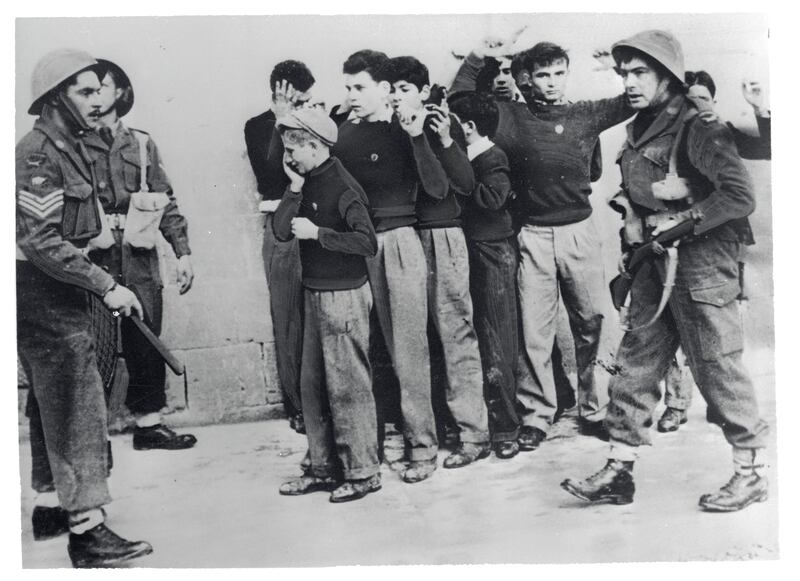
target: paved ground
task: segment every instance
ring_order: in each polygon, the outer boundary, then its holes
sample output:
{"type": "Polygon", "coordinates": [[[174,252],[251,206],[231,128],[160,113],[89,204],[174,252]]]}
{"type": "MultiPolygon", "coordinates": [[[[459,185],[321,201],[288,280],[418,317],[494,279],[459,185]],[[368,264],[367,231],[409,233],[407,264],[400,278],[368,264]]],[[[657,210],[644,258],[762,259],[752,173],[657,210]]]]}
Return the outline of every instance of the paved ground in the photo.
{"type": "MultiPolygon", "coordinates": [[[[575,434],[574,417],[563,418],[541,449],[505,462],[492,457],[462,470],[439,470],[431,480],[413,485],[404,484],[388,465],[383,467],[383,490],[355,503],[331,505],[325,492],[291,498],[277,495],[279,483],[299,473],[297,466],[305,450],[305,438],[290,431],[285,420],[196,428],[199,443],[194,450],[178,452],[134,452],[129,435],[114,436],[115,465],[108,524],[122,535],[152,542],[154,553],[133,563],[143,567],[246,567],[474,563],[534,563],[777,559],[778,496],[774,452],[770,458],[769,476],[773,485],[769,501],[735,514],[705,514],[695,507],[700,494],[717,489],[731,474],[729,450],[717,428],[704,423],[704,402],[697,396],[688,423],[677,434],[654,434],[654,444],[636,466],[637,501],[627,506],[588,506],[559,489],[559,481],[568,476],[584,476],[604,464],[605,443],[575,434]]],[[[69,567],[65,537],[34,543],[30,528],[29,455],[26,442],[20,442],[22,485],[22,546],[24,567],[69,567]]],[[[774,424],[772,376],[758,376],[764,416],[774,424]]],[[[771,353],[750,353],[750,369],[772,369],[761,357],[771,357],[771,353]]],[[[400,453],[399,438],[392,436],[386,455],[392,459],[400,453]]]]}

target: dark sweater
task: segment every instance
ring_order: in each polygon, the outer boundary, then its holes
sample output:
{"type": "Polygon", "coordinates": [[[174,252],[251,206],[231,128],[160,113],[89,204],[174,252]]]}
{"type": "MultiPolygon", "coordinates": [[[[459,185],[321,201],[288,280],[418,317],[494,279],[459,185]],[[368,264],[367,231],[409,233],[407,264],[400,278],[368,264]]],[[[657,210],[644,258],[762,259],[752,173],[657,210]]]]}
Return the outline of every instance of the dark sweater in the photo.
{"type": "Polygon", "coordinates": [[[453,142],[447,149],[442,146],[439,136],[432,129],[427,126],[425,131],[434,152],[448,178],[449,187],[443,198],[432,195],[423,189],[418,196],[416,207],[417,216],[419,221],[417,227],[421,229],[455,227],[461,226],[461,217],[462,208],[457,196],[463,196],[462,201],[470,195],[475,187],[475,178],[473,170],[466,153],[466,141],[461,127],[456,117],[450,115],[450,132],[453,142]]]}
{"type": "Polygon", "coordinates": [[[735,127],[729,121],[727,124],[734,136],[735,142],[740,155],[743,159],[754,160],[771,160],[771,117],[756,116],[756,119],[759,136],[753,136],[743,132],[735,127]]]}
{"type": "Polygon", "coordinates": [[[273,229],[278,240],[285,241],[292,238],[291,222],[294,217],[305,217],[319,227],[318,240],[305,239],[300,241],[300,255],[303,273],[303,285],[307,288],[317,290],[339,290],[359,288],[367,281],[365,256],[373,256],[377,250],[377,242],[367,206],[368,202],[363,189],[335,157],[331,157],[308,174],[300,193],[294,193],[288,187],[273,217],[273,229]]]}
{"type": "Polygon", "coordinates": [[[514,234],[510,215],[506,207],[512,193],[507,155],[495,144],[491,148],[475,157],[472,162],[477,181],[476,187],[465,205],[463,214],[464,230],[468,239],[478,241],[490,241],[504,239],[514,234]]]}
{"type": "Polygon", "coordinates": [[[332,151],[363,188],[368,198],[376,231],[380,232],[416,224],[415,204],[420,186],[433,197],[445,198],[449,185],[448,179],[425,134],[412,138],[403,130],[396,117],[392,116],[391,121],[368,122],[364,120],[345,121],[339,129],[338,141],[332,151]]]}
{"type": "Polygon", "coordinates": [[[257,181],[257,189],[264,200],[276,200],[280,199],[289,182],[282,165],[283,149],[282,142],[278,133],[274,131],[275,127],[275,115],[273,111],[269,110],[248,120],[245,125],[244,130],[245,141],[248,155],[252,169],[257,181]]]}
{"type": "MultiPolygon", "coordinates": [[[[516,195],[515,210],[523,223],[535,225],[561,225],[579,222],[589,217],[592,211],[588,197],[591,193],[591,158],[600,133],[632,116],[634,112],[623,94],[614,98],[557,105],[549,105],[541,103],[498,102],[500,121],[494,140],[506,153],[510,163],[512,182],[516,195]]],[[[454,87],[469,88],[469,80],[482,66],[482,60],[470,55],[465,60],[454,82],[454,87]]]]}

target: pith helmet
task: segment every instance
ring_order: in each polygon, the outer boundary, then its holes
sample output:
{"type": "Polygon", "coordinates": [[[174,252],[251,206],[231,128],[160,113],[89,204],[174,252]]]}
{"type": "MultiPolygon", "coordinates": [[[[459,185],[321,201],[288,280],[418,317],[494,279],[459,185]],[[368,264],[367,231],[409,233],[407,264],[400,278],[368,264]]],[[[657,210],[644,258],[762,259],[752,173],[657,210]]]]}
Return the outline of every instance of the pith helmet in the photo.
{"type": "Polygon", "coordinates": [[[60,49],[51,52],[42,57],[34,68],[31,84],[32,88],[32,103],[27,112],[32,115],[39,115],[42,109],[44,97],[63,82],[78,73],[97,64],[96,60],[90,55],[84,51],[72,49],[60,49]]]}
{"type": "Polygon", "coordinates": [[[129,78],[123,69],[114,63],[107,60],[98,58],[97,61],[106,71],[110,71],[115,80],[116,87],[122,90],[122,94],[117,101],[117,113],[119,117],[126,115],[131,109],[134,103],[134,94],[132,84],[129,78]]]}
{"type": "Polygon", "coordinates": [[[639,33],[627,39],[616,42],[611,48],[612,56],[618,61],[618,49],[622,47],[628,47],[636,49],[651,57],[662,65],[682,83],[684,81],[685,71],[683,51],[679,42],[671,33],[661,30],[648,30],[639,33]]]}

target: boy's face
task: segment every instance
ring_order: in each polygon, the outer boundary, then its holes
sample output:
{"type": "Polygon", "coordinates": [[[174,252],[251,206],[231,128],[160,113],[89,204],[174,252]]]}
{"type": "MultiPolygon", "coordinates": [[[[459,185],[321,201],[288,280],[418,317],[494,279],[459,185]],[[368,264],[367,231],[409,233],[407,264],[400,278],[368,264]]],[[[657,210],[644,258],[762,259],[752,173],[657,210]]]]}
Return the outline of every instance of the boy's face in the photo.
{"type": "Polygon", "coordinates": [[[368,118],[385,108],[389,91],[389,85],[387,81],[376,82],[368,72],[362,71],[355,74],[344,74],[348,102],[352,111],[358,118],[368,118]]]}
{"type": "Polygon", "coordinates": [[[511,70],[511,59],[507,57],[498,57],[499,69],[498,73],[493,80],[492,86],[492,90],[496,97],[501,100],[508,100],[512,99],[516,83],[511,70]]]}
{"type": "Polygon", "coordinates": [[[430,97],[430,87],[426,85],[420,90],[414,84],[401,80],[394,83],[391,88],[390,99],[390,103],[395,111],[401,113],[417,111],[421,110],[424,106],[424,101],[430,97]]]}
{"type": "Polygon", "coordinates": [[[711,95],[710,91],[707,87],[703,85],[696,84],[689,87],[687,93],[690,98],[699,99],[706,102],[709,106],[713,107],[715,103],[714,99],[711,95]]]}
{"type": "Polygon", "coordinates": [[[320,150],[318,144],[312,140],[307,140],[301,144],[297,143],[294,139],[287,139],[282,135],[284,150],[284,160],[291,169],[301,175],[305,175],[318,166],[318,159],[320,150]]]}
{"type": "Polygon", "coordinates": [[[532,93],[535,98],[551,103],[557,102],[563,99],[565,92],[569,70],[566,60],[562,59],[545,66],[535,65],[531,73],[532,93]]]}

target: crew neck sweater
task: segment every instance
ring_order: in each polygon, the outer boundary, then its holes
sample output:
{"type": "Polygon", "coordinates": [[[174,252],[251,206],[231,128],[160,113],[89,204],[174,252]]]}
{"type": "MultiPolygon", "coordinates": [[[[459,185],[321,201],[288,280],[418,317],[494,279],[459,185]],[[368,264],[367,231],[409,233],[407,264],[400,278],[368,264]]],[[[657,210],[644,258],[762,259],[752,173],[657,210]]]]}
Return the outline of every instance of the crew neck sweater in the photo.
{"type": "Polygon", "coordinates": [[[294,217],[305,217],[319,227],[318,240],[303,239],[299,242],[303,284],[307,288],[315,290],[341,290],[358,288],[366,282],[367,276],[365,257],[374,255],[377,250],[377,242],[369,214],[367,197],[360,185],[335,157],[331,157],[306,176],[301,192],[295,194],[288,186],[272,222],[277,240],[286,241],[292,238],[291,223],[294,217]]]}
{"type": "MultiPolygon", "coordinates": [[[[589,196],[591,192],[591,161],[595,144],[601,132],[630,118],[635,112],[628,104],[624,93],[615,97],[601,100],[549,105],[534,101],[530,104],[501,101],[497,102],[500,118],[494,141],[508,156],[515,195],[514,211],[523,224],[551,226],[575,223],[588,218],[592,211],[589,196]]],[[[483,66],[483,60],[470,53],[460,68],[451,90],[475,90],[474,80],[483,66]]]]}
{"type": "Polygon", "coordinates": [[[340,126],[337,144],[333,147],[332,152],[363,188],[368,198],[373,222],[378,233],[406,226],[411,226],[417,223],[415,207],[420,187],[431,195],[445,198],[449,185],[448,179],[424,132],[420,135],[412,138],[402,129],[395,115],[388,121],[347,120],[340,126]]]}
{"type": "Polygon", "coordinates": [[[280,200],[289,181],[283,169],[282,159],[283,155],[283,146],[279,135],[275,128],[275,115],[272,110],[268,110],[263,113],[248,120],[244,128],[244,134],[248,157],[257,182],[257,189],[264,200],[280,200]]]}

